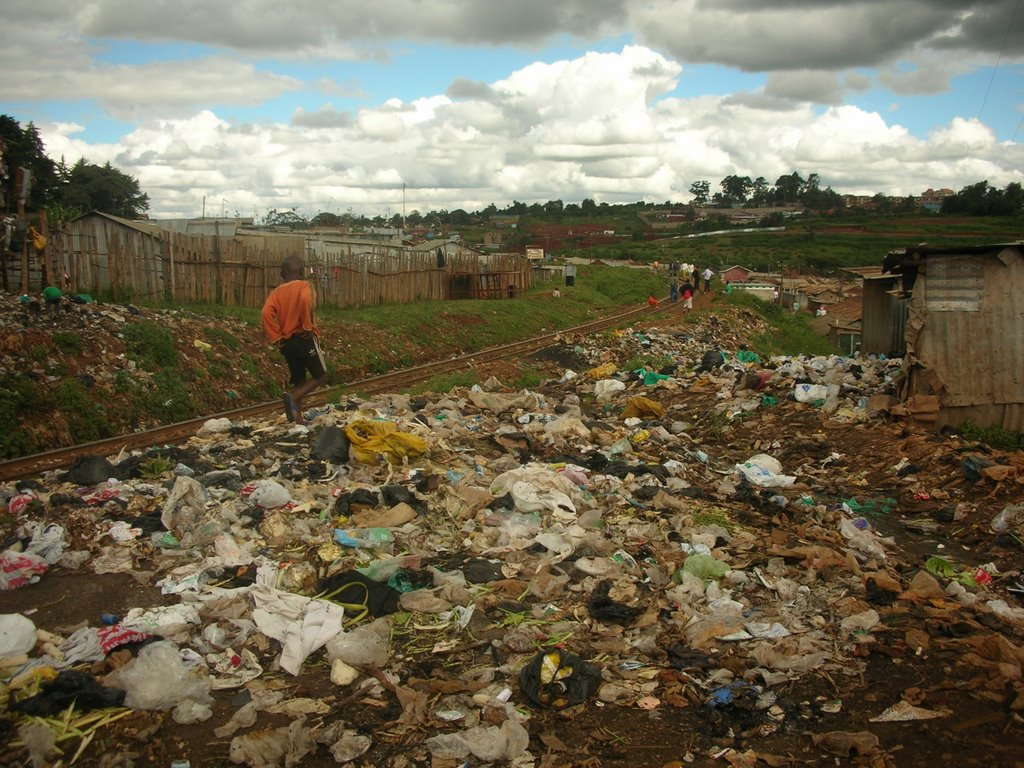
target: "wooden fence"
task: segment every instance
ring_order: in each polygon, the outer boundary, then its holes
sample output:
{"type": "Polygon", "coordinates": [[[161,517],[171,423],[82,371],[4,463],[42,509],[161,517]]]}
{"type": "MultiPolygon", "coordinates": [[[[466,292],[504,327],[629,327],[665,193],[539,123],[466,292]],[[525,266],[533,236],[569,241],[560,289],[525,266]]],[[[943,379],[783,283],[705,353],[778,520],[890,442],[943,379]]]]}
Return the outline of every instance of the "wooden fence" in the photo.
{"type": "Polygon", "coordinates": [[[321,305],[341,308],[467,297],[494,298],[515,295],[532,285],[530,263],[518,254],[481,254],[451,243],[446,245],[444,264],[439,266],[435,251],[422,252],[387,243],[355,243],[345,248],[317,249],[301,235],[196,236],[165,231],[146,225],[128,226],[107,217],[91,215],[52,233],[45,251],[38,253],[27,247],[31,258],[6,260],[11,291],[21,284],[40,291],[46,275],[53,275],[63,290],[116,297],[119,301],[173,301],[179,303],[205,303],[260,308],[270,290],[281,282],[280,267],[283,258],[293,253],[305,257],[321,305]]]}

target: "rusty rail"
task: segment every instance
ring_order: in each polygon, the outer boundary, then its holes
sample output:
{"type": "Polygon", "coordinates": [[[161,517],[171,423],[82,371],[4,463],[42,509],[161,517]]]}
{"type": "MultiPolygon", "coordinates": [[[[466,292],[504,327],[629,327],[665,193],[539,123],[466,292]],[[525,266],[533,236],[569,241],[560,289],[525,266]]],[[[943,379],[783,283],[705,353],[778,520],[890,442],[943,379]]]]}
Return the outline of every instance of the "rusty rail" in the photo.
{"type": "MultiPolygon", "coordinates": [[[[175,444],[193,435],[207,420],[215,418],[242,419],[266,415],[281,411],[280,400],[257,404],[154,428],[0,462],[0,481],[14,480],[71,465],[79,455],[112,455],[120,452],[175,444]]],[[[559,337],[568,334],[588,334],[615,327],[654,313],[668,304],[660,301],[658,309],[645,306],[565,329],[451,358],[415,366],[342,384],[349,391],[370,394],[400,390],[438,375],[468,368],[481,364],[533,353],[553,345],[559,337]]],[[[307,402],[316,405],[327,402],[327,392],[321,392],[309,397],[307,402]]]]}

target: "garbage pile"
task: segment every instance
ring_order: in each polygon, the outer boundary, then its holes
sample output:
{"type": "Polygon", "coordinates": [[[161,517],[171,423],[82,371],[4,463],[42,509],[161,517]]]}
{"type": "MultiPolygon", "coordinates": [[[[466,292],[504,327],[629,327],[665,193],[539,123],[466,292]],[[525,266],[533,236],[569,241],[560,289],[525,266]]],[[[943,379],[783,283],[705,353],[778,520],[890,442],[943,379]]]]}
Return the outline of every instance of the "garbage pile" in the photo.
{"type": "Polygon", "coordinates": [[[601,344],[577,339],[575,353],[594,364],[531,390],[511,391],[496,381],[439,395],[351,398],[307,413],[308,427],[285,422],[210,420],[185,445],[114,457],[84,456],[72,469],[2,487],[10,535],[0,556],[0,709],[10,745],[0,761],[160,764],[448,766],[600,765],[646,733],[688,733],[632,765],[703,759],[734,765],[783,765],[839,759],[866,765],[886,765],[907,738],[901,726],[982,717],[978,727],[1018,728],[1024,703],[1024,621],[1017,544],[1024,543],[1024,459],[1018,454],[975,453],[887,419],[884,408],[900,361],[860,357],[772,358],[709,343],[714,328],[694,331],[625,333],[601,344]],[[70,598],[60,607],[41,605],[32,593],[59,579],[70,598]],[[672,359],[658,370],[619,368],[639,350],[672,359]],[[990,544],[974,551],[941,538],[966,531],[990,544]],[[114,594],[86,586],[99,578],[137,587],[114,594]]]}

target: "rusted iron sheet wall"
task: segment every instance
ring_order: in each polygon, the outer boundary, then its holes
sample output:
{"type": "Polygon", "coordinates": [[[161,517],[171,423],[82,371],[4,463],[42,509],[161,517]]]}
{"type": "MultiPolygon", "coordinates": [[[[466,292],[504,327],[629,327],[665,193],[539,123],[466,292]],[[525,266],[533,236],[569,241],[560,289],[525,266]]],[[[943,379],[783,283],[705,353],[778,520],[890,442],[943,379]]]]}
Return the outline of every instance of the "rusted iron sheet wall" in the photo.
{"type": "Polygon", "coordinates": [[[1011,247],[988,254],[954,255],[931,255],[921,267],[913,292],[907,326],[907,351],[913,364],[910,383],[911,393],[939,394],[942,408],[940,424],[955,424],[982,418],[981,425],[1024,431],[1024,284],[1024,256],[1019,248],[1011,247]]]}
{"type": "Polygon", "coordinates": [[[890,354],[902,352],[905,327],[905,305],[903,300],[888,293],[899,281],[899,277],[894,275],[883,278],[865,279],[863,283],[861,351],[867,354],[890,354]]]}

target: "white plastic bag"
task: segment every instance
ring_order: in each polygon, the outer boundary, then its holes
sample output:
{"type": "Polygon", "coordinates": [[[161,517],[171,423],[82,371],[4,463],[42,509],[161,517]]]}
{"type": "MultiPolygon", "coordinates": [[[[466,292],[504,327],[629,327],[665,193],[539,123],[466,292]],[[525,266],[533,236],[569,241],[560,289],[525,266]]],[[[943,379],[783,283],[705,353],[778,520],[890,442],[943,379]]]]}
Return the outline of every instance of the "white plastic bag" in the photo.
{"type": "Polygon", "coordinates": [[[825,400],[829,393],[829,388],[827,385],[817,384],[799,383],[794,385],[794,396],[797,401],[803,403],[812,403],[818,400],[825,400]]]}
{"type": "Polygon", "coordinates": [[[275,509],[291,503],[292,499],[288,490],[275,481],[266,479],[258,481],[247,497],[251,504],[266,509],[275,509]]]}
{"type": "Polygon", "coordinates": [[[1024,504],[1012,504],[1007,506],[992,519],[991,526],[992,530],[1002,534],[1012,529],[1024,528],[1024,504]]]}
{"type": "Polygon", "coordinates": [[[163,710],[184,706],[183,715],[191,716],[193,722],[207,719],[211,713],[209,709],[211,682],[205,668],[188,669],[184,664],[178,649],[172,642],[160,641],[145,646],[140,650],[137,659],[106,676],[106,684],[126,691],[125,705],[134,709],[163,710]]]}
{"type": "Polygon", "coordinates": [[[753,485],[761,487],[789,487],[795,482],[796,476],[781,475],[781,464],[771,456],[764,454],[758,454],[748,459],[745,463],[735,465],[736,469],[753,485]]]}
{"type": "Polygon", "coordinates": [[[20,614],[2,614],[0,618],[0,658],[25,654],[34,648],[37,638],[35,625],[31,620],[20,614]]]}
{"type": "Polygon", "coordinates": [[[351,666],[357,668],[369,665],[384,667],[389,659],[390,620],[381,617],[372,622],[338,634],[326,644],[327,658],[332,661],[339,659],[351,666]]]}
{"type": "Polygon", "coordinates": [[[595,382],[595,396],[597,401],[602,402],[610,400],[618,393],[626,389],[625,383],[612,379],[606,379],[595,382]]]}

